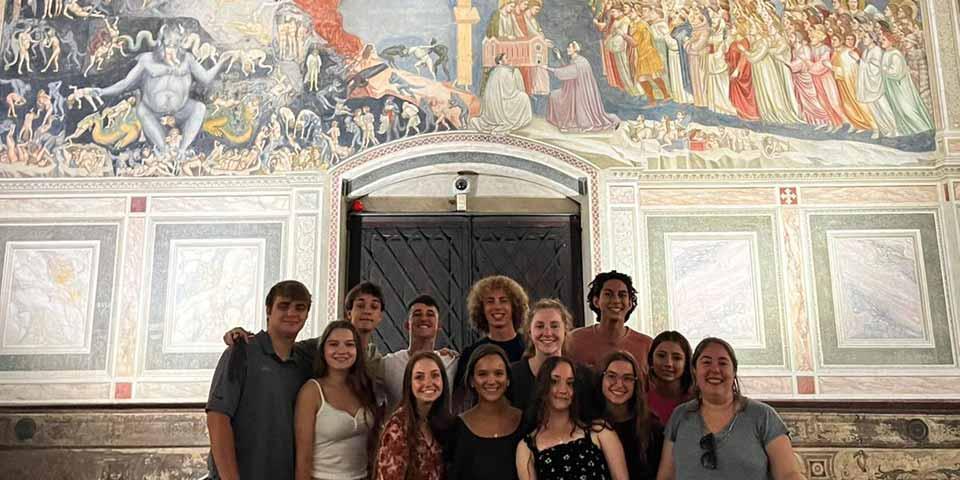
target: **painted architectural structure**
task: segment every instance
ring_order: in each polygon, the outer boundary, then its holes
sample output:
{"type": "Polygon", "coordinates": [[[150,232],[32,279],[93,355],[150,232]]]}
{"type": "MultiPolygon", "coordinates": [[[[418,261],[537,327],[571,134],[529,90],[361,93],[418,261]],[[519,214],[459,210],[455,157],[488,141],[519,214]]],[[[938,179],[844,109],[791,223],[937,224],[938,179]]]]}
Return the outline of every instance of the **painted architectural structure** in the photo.
{"type": "MultiPolygon", "coordinates": [[[[362,197],[449,197],[446,187],[459,169],[479,172],[478,197],[570,198],[581,206],[585,279],[606,268],[629,272],[642,288],[632,326],[647,333],[676,328],[696,339],[712,333],[731,339],[741,354],[747,394],[773,400],[960,400],[960,101],[960,6],[957,2],[898,0],[823,1],[381,0],[179,1],[12,0],[0,13],[0,144],[0,404],[16,409],[40,405],[192,403],[203,401],[221,345],[219,335],[231,325],[261,328],[260,302],[271,283],[290,276],[306,283],[317,295],[305,336],[317,335],[339,312],[345,277],[345,220],[349,200],[362,197]]],[[[919,442],[893,412],[874,428],[841,411],[828,422],[812,422],[808,411],[789,418],[812,478],[957,478],[957,417],[913,411],[927,432],[919,442]],[[915,472],[906,477],[888,473],[896,467],[915,472]]],[[[193,413],[164,415],[160,430],[177,434],[171,464],[199,466],[203,426],[193,413]]],[[[0,415],[0,449],[70,444],[52,437],[21,440],[16,410],[0,415]]],[[[148,446],[147,436],[126,445],[148,446]]]]}

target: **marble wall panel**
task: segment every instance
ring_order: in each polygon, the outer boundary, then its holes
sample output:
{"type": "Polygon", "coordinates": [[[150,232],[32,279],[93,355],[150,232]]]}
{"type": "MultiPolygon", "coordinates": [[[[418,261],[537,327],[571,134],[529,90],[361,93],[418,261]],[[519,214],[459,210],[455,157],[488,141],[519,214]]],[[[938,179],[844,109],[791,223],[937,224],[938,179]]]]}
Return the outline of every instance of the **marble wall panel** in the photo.
{"type": "Polygon", "coordinates": [[[115,224],[26,225],[0,224],[0,248],[3,252],[0,269],[3,274],[2,297],[5,303],[0,310],[3,315],[3,349],[0,353],[0,372],[51,371],[105,371],[107,367],[113,305],[113,295],[119,226],[115,224]]]}
{"type": "Polygon", "coordinates": [[[669,188],[657,189],[641,189],[639,193],[639,202],[642,207],[663,206],[691,206],[695,205],[718,206],[759,206],[776,204],[776,190],[770,187],[760,188],[751,188],[696,189],[673,189],[669,188]]]}
{"type": "Polygon", "coordinates": [[[955,397],[960,394],[960,376],[925,376],[921,375],[903,376],[865,376],[848,375],[844,376],[822,376],[817,379],[819,393],[833,396],[888,397],[892,395],[903,396],[909,396],[915,398],[946,397],[955,397]]]}
{"type": "Polygon", "coordinates": [[[821,361],[824,366],[842,366],[954,365],[954,354],[938,235],[937,219],[933,212],[867,213],[810,213],[808,219],[811,244],[810,260],[813,272],[820,339],[821,361]],[[920,288],[920,306],[915,303],[920,288]],[[911,311],[917,320],[908,320],[911,311]],[[837,260],[837,252],[847,260],[837,260]]]}
{"type": "Polygon", "coordinates": [[[151,197],[150,210],[151,214],[181,214],[194,215],[204,213],[219,215],[226,213],[260,213],[283,212],[290,210],[290,197],[286,195],[227,195],[225,196],[157,196],[151,197]]]}
{"type": "Polygon", "coordinates": [[[27,218],[81,216],[85,217],[102,216],[117,216],[125,213],[126,203],[126,197],[104,197],[46,198],[0,198],[0,217],[7,218],[27,218]]]}
{"type": "Polygon", "coordinates": [[[936,185],[903,185],[899,186],[839,187],[834,186],[824,187],[804,187],[799,190],[799,197],[802,205],[850,205],[879,204],[883,205],[894,204],[935,204],[940,200],[939,190],[936,185]]]}
{"type": "Polygon", "coordinates": [[[7,242],[4,254],[0,298],[0,355],[65,354],[89,354],[90,348],[99,262],[100,246],[99,241],[58,241],[54,242],[7,242]]]}
{"type": "Polygon", "coordinates": [[[919,231],[860,232],[828,232],[828,243],[836,316],[838,343],[841,347],[858,346],[901,345],[932,346],[930,314],[925,299],[927,295],[924,271],[920,263],[921,257],[919,231]]]}
{"type": "Polygon", "coordinates": [[[756,235],[750,232],[728,234],[666,233],[669,317],[673,323],[694,345],[707,336],[716,336],[728,340],[737,348],[763,349],[764,343],[762,308],[756,235]]]}
{"type": "MultiPolygon", "coordinates": [[[[672,298],[668,288],[676,289],[677,282],[672,276],[678,275],[684,296],[676,304],[695,303],[692,307],[682,306],[681,312],[691,309],[700,312],[696,318],[727,312],[726,316],[746,325],[750,323],[747,307],[736,302],[730,305],[726,297],[714,293],[711,289],[738,282],[742,285],[754,284],[753,308],[756,313],[756,321],[763,322],[758,334],[762,342],[738,348],[738,357],[743,365],[784,366],[785,352],[780,298],[778,245],[775,239],[774,217],[770,215],[650,215],[646,217],[651,307],[653,318],[668,318],[667,327],[676,328],[681,320],[671,309],[672,298]],[[690,244],[672,257],[669,238],[697,238],[703,245],[690,244]],[[740,262],[726,264],[732,260],[720,255],[724,248],[741,251],[740,262]],[[710,289],[696,284],[696,279],[715,274],[720,276],[710,279],[710,289]],[[743,239],[754,238],[754,246],[746,247],[743,239]],[[682,268],[671,271],[671,266],[679,263],[682,268]],[[730,239],[742,239],[731,244],[730,239]]],[[[711,322],[709,328],[701,331],[700,335],[716,333],[715,323],[711,322]]],[[[743,299],[743,295],[737,294],[732,298],[743,299]]]]}
{"type": "Polygon", "coordinates": [[[279,222],[225,223],[160,223],[153,225],[153,247],[143,371],[213,369],[223,348],[221,337],[223,332],[233,326],[244,326],[254,330],[264,325],[262,302],[267,290],[280,279],[283,262],[283,240],[284,224],[279,222]]]}
{"type": "Polygon", "coordinates": [[[636,235],[636,228],[637,214],[634,208],[613,208],[610,213],[611,231],[610,245],[611,259],[610,268],[635,277],[638,272],[637,256],[638,242],[636,235]]]}
{"type": "MultiPolygon", "coordinates": [[[[60,403],[64,404],[87,403],[94,401],[107,401],[111,396],[112,383],[95,382],[89,379],[85,382],[67,383],[6,383],[0,384],[0,403],[60,403]]],[[[50,376],[42,379],[49,381],[50,376]]]]}

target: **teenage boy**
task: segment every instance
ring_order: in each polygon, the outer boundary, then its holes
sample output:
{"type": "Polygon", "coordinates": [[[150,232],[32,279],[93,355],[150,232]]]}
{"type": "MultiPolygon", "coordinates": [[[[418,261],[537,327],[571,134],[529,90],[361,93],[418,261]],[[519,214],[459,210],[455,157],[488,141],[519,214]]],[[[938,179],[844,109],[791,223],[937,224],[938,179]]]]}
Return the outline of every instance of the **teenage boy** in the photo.
{"type": "Polygon", "coordinates": [[[402,397],[402,384],[404,372],[410,357],[415,354],[422,351],[433,351],[439,355],[444,364],[448,378],[452,382],[456,375],[458,353],[449,349],[434,350],[440,327],[439,310],[436,300],[428,294],[421,294],[408,304],[408,317],[405,323],[405,327],[408,333],[409,343],[409,348],[383,356],[384,381],[388,404],[392,406],[398,404],[402,397]]]}
{"type": "Polygon", "coordinates": [[[227,349],[220,358],[211,384],[206,410],[211,452],[208,458],[209,478],[213,480],[258,480],[266,478],[292,480],[295,472],[294,439],[294,404],[300,387],[311,375],[311,361],[300,348],[295,347],[295,340],[308,316],[312,300],[308,289],[300,282],[289,280],[276,283],[266,296],[267,331],[261,331],[246,343],[241,342],[227,349]]]}
{"type": "Polygon", "coordinates": [[[567,353],[574,361],[594,369],[605,356],[614,350],[624,350],[632,354],[640,366],[642,378],[638,382],[642,389],[646,385],[647,355],[652,343],[651,337],[632,329],[625,324],[637,305],[637,292],[629,275],[615,271],[599,273],[590,284],[587,298],[590,309],[597,315],[597,323],[573,330],[568,341],[567,353]]]}

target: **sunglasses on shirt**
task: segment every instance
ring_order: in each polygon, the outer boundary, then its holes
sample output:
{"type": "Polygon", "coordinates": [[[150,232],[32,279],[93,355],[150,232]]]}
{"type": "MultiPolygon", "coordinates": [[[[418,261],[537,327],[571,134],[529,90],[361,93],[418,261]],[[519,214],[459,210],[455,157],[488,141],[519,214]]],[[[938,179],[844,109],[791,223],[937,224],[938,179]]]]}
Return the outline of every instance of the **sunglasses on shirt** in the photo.
{"type": "Polygon", "coordinates": [[[701,449],[705,451],[700,459],[701,465],[705,468],[711,470],[717,470],[716,436],[712,433],[708,433],[701,438],[699,444],[701,449]]]}

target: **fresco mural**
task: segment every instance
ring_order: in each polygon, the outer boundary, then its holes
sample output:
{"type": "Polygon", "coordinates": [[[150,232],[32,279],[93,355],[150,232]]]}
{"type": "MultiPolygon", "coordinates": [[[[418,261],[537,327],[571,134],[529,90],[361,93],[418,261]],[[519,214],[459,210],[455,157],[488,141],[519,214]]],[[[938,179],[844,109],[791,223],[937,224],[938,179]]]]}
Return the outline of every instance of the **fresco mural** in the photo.
{"type": "Polygon", "coordinates": [[[523,136],[570,150],[602,167],[683,168],[777,168],[831,166],[924,165],[935,160],[933,106],[921,11],[913,0],[376,0],[177,0],[9,0],[0,12],[0,177],[249,175],[327,169],[366,149],[410,136],[464,129],[523,136]]]}

